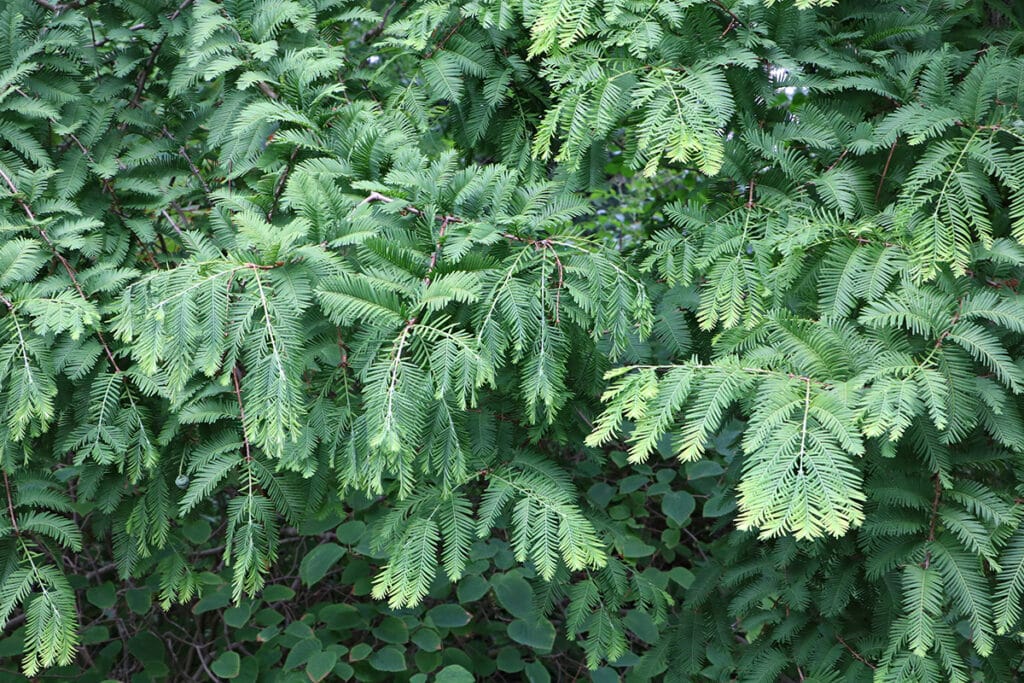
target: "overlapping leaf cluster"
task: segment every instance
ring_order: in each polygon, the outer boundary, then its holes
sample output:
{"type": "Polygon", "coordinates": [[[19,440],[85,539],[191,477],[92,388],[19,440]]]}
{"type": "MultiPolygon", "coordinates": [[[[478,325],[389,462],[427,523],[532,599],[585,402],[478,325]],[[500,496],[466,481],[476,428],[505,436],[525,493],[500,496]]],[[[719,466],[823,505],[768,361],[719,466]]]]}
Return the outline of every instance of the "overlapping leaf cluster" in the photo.
{"type": "Polygon", "coordinates": [[[596,0],[363,3],[343,0],[11,1],[0,8],[0,450],[5,513],[0,520],[0,619],[28,677],[103,662],[113,675],[160,677],[148,640],[126,632],[119,610],[143,630],[176,633],[155,649],[184,647],[205,675],[380,679],[416,665],[420,676],[570,676],[567,660],[598,679],[894,681],[1013,680],[1020,665],[1024,561],[1021,478],[1024,304],[1017,292],[1024,259],[1024,64],[1021,10],[1003,2],[820,2],[596,0]],[[179,635],[183,604],[205,614],[231,603],[220,627],[179,635]],[[310,588],[304,615],[272,607],[304,583],[310,588]],[[499,631],[506,644],[494,664],[484,647],[499,631]],[[451,593],[484,616],[470,624],[451,593]],[[324,594],[310,589],[336,570],[324,594]]]}

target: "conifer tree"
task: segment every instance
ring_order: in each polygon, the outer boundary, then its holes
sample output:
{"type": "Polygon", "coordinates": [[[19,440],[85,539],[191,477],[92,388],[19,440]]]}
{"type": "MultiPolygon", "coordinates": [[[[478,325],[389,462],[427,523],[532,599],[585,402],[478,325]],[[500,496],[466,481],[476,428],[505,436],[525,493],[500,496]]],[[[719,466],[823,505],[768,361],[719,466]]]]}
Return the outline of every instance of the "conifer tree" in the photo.
{"type": "Polygon", "coordinates": [[[538,3],[354,0],[8,0],[0,5],[0,474],[0,671],[34,680],[580,680],[903,682],[1018,680],[1024,661],[1024,360],[1024,8],[1004,0],[544,0],[538,3]]]}

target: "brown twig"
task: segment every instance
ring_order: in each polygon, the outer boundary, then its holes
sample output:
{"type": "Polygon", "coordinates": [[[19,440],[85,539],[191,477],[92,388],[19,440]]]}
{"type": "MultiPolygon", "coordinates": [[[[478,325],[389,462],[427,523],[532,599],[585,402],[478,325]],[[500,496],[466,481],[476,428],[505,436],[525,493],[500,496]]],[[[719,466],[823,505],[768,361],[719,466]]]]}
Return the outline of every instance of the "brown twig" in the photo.
{"type": "Polygon", "coordinates": [[[555,314],[555,321],[556,325],[560,323],[560,296],[564,283],[564,268],[559,256],[550,239],[542,239],[540,240],[535,240],[531,242],[536,249],[546,249],[550,251],[554,258],[558,272],[558,283],[556,287],[555,314]]]}
{"type": "Polygon", "coordinates": [[[215,676],[207,664],[199,642],[193,642],[192,644],[198,656],[199,662],[205,673],[209,676],[209,680],[219,680],[219,677],[215,676]]]}
{"type": "Polygon", "coordinates": [[[826,168],[825,173],[827,173],[833,170],[847,155],[849,151],[848,149],[844,149],[840,155],[831,165],[826,168]]]}
{"type": "Polygon", "coordinates": [[[686,527],[681,527],[681,531],[685,533],[694,543],[696,549],[699,555],[706,561],[709,559],[702,547],[700,540],[686,527]]]}
{"type": "Polygon", "coordinates": [[[872,240],[859,236],[853,238],[858,244],[865,245],[881,245],[887,248],[897,248],[903,246],[896,243],[885,241],[880,242],[872,240]]]}
{"type": "Polygon", "coordinates": [[[424,55],[424,60],[429,58],[438,51],[443,49],[446,44],[454,34],[463,24],[465,20],[464,18],[460,18],[460,19],[438,44],[424,55]]]}
{"type": "Polygon", "coordinates": [[[192,0],[184,0],[172,14],[168,16],[168,21],[173,21],[179,17],[180,15],[189,4],[191,4],[192,0]]]}
{"type": "Polygon", "coordinates": [[[263,81],[258,81],[257,84],[258,88],[269,98],[273,100],[278,100],[279,96],[277,92],[267,83],[263,81]]]}
{"type": "Polygon", "coordinates": [[[341,332],[341,328],[337,328],[336,332],[337,340],[337,345],[339,350],[340,358],[339,366],[344,368],[348,366],[348,359],[347,352],[341,332]]]}
{"type": "Polygon", "coordinates": [[[875,201],[877,203],[885,180],[887,175],[894,152],[898,142],[898,137],[892,144],[876,190],[875,201]]]}
{"type": "Polygon", "coordinates": [[[959,301],[957,310],[952,317],[949,324],[946,329],[941,332],[934,344],[933,351],[941,348],[946,338],[952,333],[953,329],[961,317],[963,305],[963,301],[962,297],[959,301]]]}
{"type": "MultiPolygon", "coordinates": [[[[96,41],[95,37],[93,42],[92,47],[95,48],[101,47],[111,41],[111,38],[105,37],[96,41]]],[[[133,32],[143,30],[147,28],[146,24],[141,22],[131,26],[127,28],[128,31],[133,32]]]]}
{"type": "MultiPolygon", "coordinates": [[[[206,193],[210,193],[211,189],[202,176],[198,168],[189,155],[186,148],[183,144],[179,144],[178,149],[178,154],[184,158],[192,174],[195,176],[206,193]]],[[[166,127],[163,127],[163,133],[165,137],[173,142],[177,142],[166,127]]]]}
{"type": "Polygon", "coordinates": [[[375,191],[371,191],[369,195],[358,203],[361,205],[379,201],[385,203],[390,203],[394,201],[394,199],[375,191]]]}
{"type": "Polygon", "coordinates": [[[938,473],[933,476],[934,484],[934,495],[931,510],[931,517],[929,527],[928,541],[934,541],[937,522],[937,512],[941,497],[942,488],[940,479],[938,473]]]}
{"type": "Polygon", "coordinates": [[[836,637],[839,643],[840,643],[850,652],[853,657],[873,670],[877,670],[877,666],[863,656],[846,642],[841,635],[837,635],[836,637]]]}
{"type": "MultiPolygon", "coordinates": [[[[137,108],[146,83],[151,75],[155,62],[160,50],[166,39],[168,34],[165,32],[163,36],[153,47],[145,63],[136,80],[136,88],[129,104],[129,108],[137,108]]],[[[168,21],[174,21],[193,0],[183,0],[174,12],[168,16],[168,21]]]]}
{"type": "Polygon", "coordinates": [[[145,85],[154,67],[157,56],[166,38],[166,33],[152,48],[148,57],[136,79],[136,87],[128,106],[130,108],[138,108],[145,85]]]}
{"type": "Polygon", "coordinates": [[[97,568],[85,574],[85,578],[87,581],[91,581],[117,570],[119,564],[115,563],[111,563],[97,568]]]}
{"type": "Polygon", "coordinates": [[[563,265],[557,252],[552,247],[551,251],[556,263],[558,271],[558,283],[556,287],[555,320],[556,325],[560,324],[560,297],[564,282],[564,270],[563,265]]]}
{"type": "MultiPolygon", "coordinates": [[[[126,218],[123,212],[113,187],[111,180],[107,178],[100,177],[99,179],[105,190],[111,196],[112,211],[122,219],[126,218]]],[[[66,135],[90,162],[95,165],[97,162],[90,151],[74,133],[68,132],[66,135]]],[[[127,171],[127,166],[118,158],[115,157],[115,161],[120,171],[127,171]]],[[[32,100],[30,96],[20,88],[13,89],[25,99],[32,100]]],[[[51,125],[57,125],[57,120],[47,117],[51,125]]],[[[65,149],[70,145],[66,142],[61,145],[61,149],[65,149]]]]}
{"type": "Polygon", "coordinates": [[[289,158],[284,171],[276,182],[271,206],[267,213],[267,221],[271,222],[275,213],[281,196],[285,188],[288,179],[294,167],[294,163],[300,148],[296,145],[289,158]]]}
{"type": "Polygon", "coordinates": [[[13,532],[16,536],[21,534],[17,522],[14,509],[12,492],[8,476],[6,470],[0,469],[3,474],[3,478],[6,496],[7,506],[12,526],[13,532]]]}
{"type": "MultiPolygon", "coordinates": [[[[375,191],[371,191],[371,193],[359,203],[359,205],[376,202],[389,203],[395,201],[394,198],[384,195],[375,191]]],[[[401,209],[405,213],[420,216],[424,215],[423,211],[412,205],[406,205],[401,209]]],[[[450,216],[451,222],[461,222],[461,220],[450,216]]]]}
{"type": "Polygon", "coordinates": [[[435,243],[435,248],[431,255],[429,262],[424,284],[429,286],[441,252],[443,239],[449,223],[454,222],[461,222],[456,216],[446,215],[440,218],[441,223],[437,239],[435,243]]]}
{"type": "MultiPolygon", "coordinates": [[[[931,512],[927,542],[933,542],[935,538],[938,514],[938,509],[941,497],[942,487],[938,472],[933,476],[934,484],[934,495],[931,508],[931,512]]],[[[922,568],[929,569],[931,558],[931,550],[926,550],[922,568]]]]}
{"type": "Polygon", "coordinates": [[[165,209],[161,209],[161,215],[165,218],[175,231],[179,237],[183,237],[183,232],[179,226],[178,226],[165,209]]]}
{"type": "Polygon", "coordinates": [[[48,2],[45,0],[34,0],[38,5],[50,11],[56,12],[57,14],[69,9],[78,9],[86,7],[97,0],[77,0],[76,2],[60,3],[55,4],[48,2]]]}
{"type": "MultiPolygon", "coordinates": [[[[746,27],[746,24],[720,0],[712,0],[712,3],[729,15],[732,21],[741,26],[746,27]]],[[[725,33],[722,34],[724,37],[725,33]]]]}
{"type": "Polygon", "coordinates": [[[0,178],[2,178],[10,189],[15,201],[27,216],[31,222],[35,223],[36,220],[34,214],[28,204],[19,195],[19,191],[11,178],[0,167],[0,178]]]}
{"type": "MultiPolygon", "coordinates": [[[[436,220],[440,221],[440,227],[433,251],[428,264],[426,275],[423,281],[425,285],[429,285],[441,254],[443,239],[450,223],[462,223],[462,219],[453,215],[447,214],[442,216],[437,216],[436,220]]],[[[394,198],[382,194],[376,191],[371,191],[369,195],[358,203],[361,205],[375,202],[388,203],[395,202],[394,198]]],[[[403,207],[401,212],[421,217],[425,215],[422,210],[410,204],[403,207]]]]}
{"type": "MultiPolygon", "coordinates": [[[[368,42],[380,34],[385,28],[389,16],[397,4],[397,0],[394,0],[385,10],[379,23],[369,30],[364,33],[361,39],[361,42],[366,43],[368,42]]],[[[403,3],[403,8],[406,3],[403,3]]]]}
{"type": "Polygon", "coordinates": [[[244,407],[242,399],[239,377],[241,372],[239,367],[236,365],[231,372],[235,392],[239,408],[243,442],[245,453],[245,460],[249,463],[252,459],[250,443],[246,432],[244,407]]]}

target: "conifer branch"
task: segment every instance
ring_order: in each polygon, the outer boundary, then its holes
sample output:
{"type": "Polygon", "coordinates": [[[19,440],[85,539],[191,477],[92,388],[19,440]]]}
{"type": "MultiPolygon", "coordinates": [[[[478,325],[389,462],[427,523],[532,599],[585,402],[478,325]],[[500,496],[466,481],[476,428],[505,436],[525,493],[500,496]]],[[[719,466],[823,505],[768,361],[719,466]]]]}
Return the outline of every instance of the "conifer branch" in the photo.
{"type": "MultiPolygon", "coordinates": [[[[301,2],[166,2],[156,16],[129,2],[99,13],[93,0],[11,0],[0,4],[0,188],[0,435],[6,512],[0,515],[0,619],[29,679],[95,669],[99,677],[130,678],[126,668],[109,669],[94,636],[106,626],[125,647],[150,630],[196,678],[249,674],[237,636],[272,610],[377,633],[432,630],[523,654],[529,676],[570,677],[614,663],[623,677],[692,679],[715,667],[724,678],[820,679],[916,677],[924,683],[995,679],[1015,667],[1013,638],[1024,618],[1024,530],[1018,529],[1024,340],[1024,154],[1019,127],[1021,45],[985,38],[1008,23],[978,13],[949,22],[941,4],[905,0],[898,13],[866,0],[719,0],[611,8],[591,0],[544,0],[528,9],[386,0],[375,7],[301,2]],[[490,586],[475,615],[430,601],[442,581],[459,582],[460,600],[490,586]],[[214,573],[238,607],[191,619],[195,600],[211,606],[214,573]],[[292,588],[288,596],[259,593],[268,583],[292,588]],[[386,607],[415,608],[395,622],[386,607]]],[[[337,669],[331,628],[307,657],[308,638],[270,637],[261,638],[260,675],[272,678],[300,656],[311,680],[337,669]]],[[[358,666],[408,669],[402,637],[358,666]]],[[[487,675],[447,660],[425,677],[487,675]]]]}
{"type": "Polygon", "coordinates": [[[20,322],[17,317],[17,312],[14,304],[12,300],[0,293],[0,301],[7,307],[18,338],[18,346],[20,353],[27,380],[31,385],[36,381],[32,378],[31,364],[27,349],[26,338],[20,322]]]}
{"type": "MultiPolygon", "coordinates": [[[[0,176],[8,186],[15,199],[26,215],[30,222],[36,229],[45,242],[50,248],[55,258],[61,263],[77,293],[82,300],[88,302],[89,300],[76,276],[76,271],[56,247],[44,228],[37,222],[34,214],[29,206],[19,195],[17,188],[10,177],[0,169],[0,176]]],[[[106,341],[101,330],[97,329],[96,333],[107,357],[116,373],[121,372],[113,353],[106,341]]]]}

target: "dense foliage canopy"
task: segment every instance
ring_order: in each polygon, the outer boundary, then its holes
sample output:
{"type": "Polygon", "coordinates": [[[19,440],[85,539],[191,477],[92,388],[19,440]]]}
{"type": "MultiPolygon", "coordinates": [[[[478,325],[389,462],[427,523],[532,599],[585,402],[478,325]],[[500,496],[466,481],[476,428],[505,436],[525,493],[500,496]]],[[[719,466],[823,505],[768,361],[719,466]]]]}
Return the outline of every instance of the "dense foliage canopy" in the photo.
{"type": "Polygon", "coordinates": [[[0,552],[0,673],[49,680],[433,680],[906,681],[1015,681],[1024,660],[1024,300],[1017,292],[1024,264],[1024,6],[1012,0],[188,0],[5,0],[0,3],[0,552]]]}

